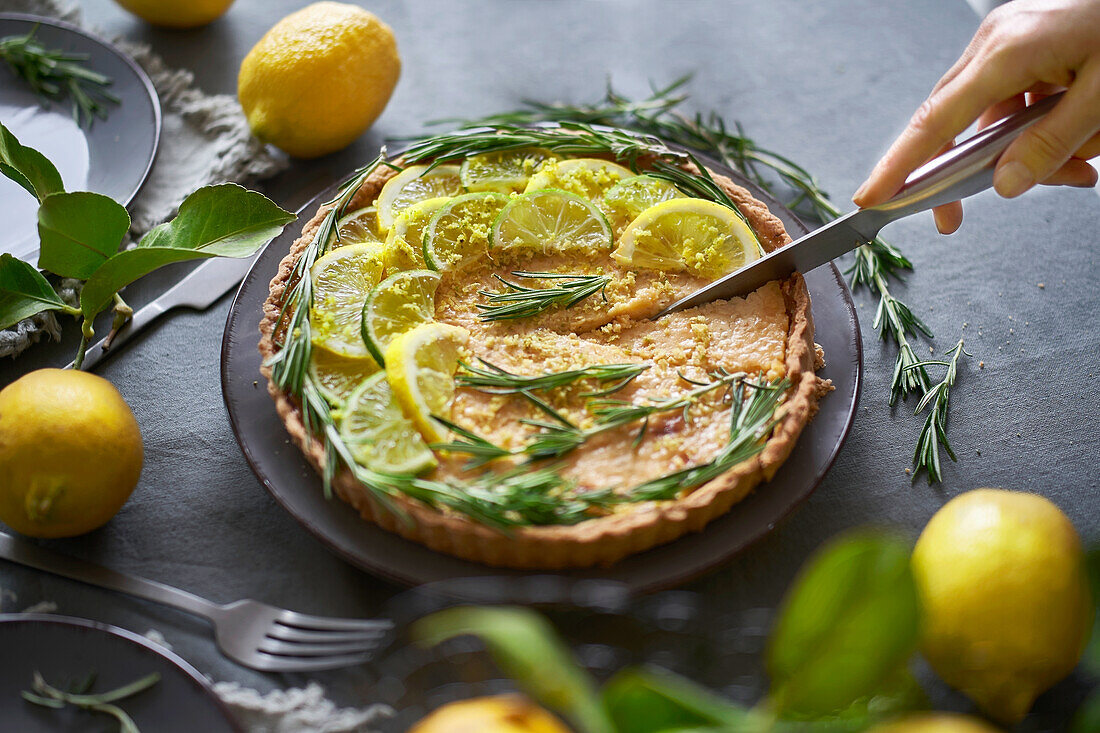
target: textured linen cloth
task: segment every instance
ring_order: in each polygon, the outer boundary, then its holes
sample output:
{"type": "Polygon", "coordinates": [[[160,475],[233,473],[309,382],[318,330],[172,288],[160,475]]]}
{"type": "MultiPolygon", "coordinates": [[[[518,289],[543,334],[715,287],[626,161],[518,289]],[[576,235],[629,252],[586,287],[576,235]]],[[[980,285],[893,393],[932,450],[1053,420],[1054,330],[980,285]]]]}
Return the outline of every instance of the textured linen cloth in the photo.
{"type": "MultiPolygon", "coordinates": [[[[130,241],[134,242],[150,229],[170,217],[185,197],[201,186],[228,181],[249,185],[272,176],[288,166],[286,158],[252,137],[236,98],[229,95],[207,95],[195,86],[192,72],[170,68],[147,45],[112,39],[115,45],[134,59],[146,72],[157,90],[162,111],[162,131],[154,165],[142,189],[128,207],[131,216],[130,241]]],[[[44,335],[59,339],[60,328],[53,313],[45,311],[0,332],[0,356],[16,356],[44,335]]],[[[0,12],[18,12],[50,17],[81,25],[81,11],[77,5],[63,0],[0,0],[0,12]]],[[[59,294],[69,303],[76,304],[79,281],[65,279],[60,283],[59,294]]]]}

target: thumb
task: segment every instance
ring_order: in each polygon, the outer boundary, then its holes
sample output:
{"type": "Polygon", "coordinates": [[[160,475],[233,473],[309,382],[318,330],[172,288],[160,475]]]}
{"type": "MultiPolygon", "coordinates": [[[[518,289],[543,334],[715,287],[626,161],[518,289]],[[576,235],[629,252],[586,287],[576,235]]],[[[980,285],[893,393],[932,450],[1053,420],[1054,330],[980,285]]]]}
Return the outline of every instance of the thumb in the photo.
{"type": "Polygon", "coordinates": [[[1060,101],[1044,118],[1022,133],[1006,150],[999,160],[994,175],[994,187],[1001,196],[1011,198],[1018,196],[1060,169],[1067,160],[1100,129],[1100,61],[1083,70],[1060,101]]]}

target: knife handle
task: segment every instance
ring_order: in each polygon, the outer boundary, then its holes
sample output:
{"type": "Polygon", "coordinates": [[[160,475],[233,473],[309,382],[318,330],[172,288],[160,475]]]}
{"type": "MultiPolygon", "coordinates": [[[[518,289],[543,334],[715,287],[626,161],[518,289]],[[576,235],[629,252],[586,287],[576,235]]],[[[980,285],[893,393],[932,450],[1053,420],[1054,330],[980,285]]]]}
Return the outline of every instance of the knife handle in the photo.
{"type": "Polygon", "coordinates": [[[1060,100],[1063,93],[1057,93],[1041,100],[1009,116],[972,136],[914,171],[896,195],[884,203],[864,210],[877,213],[874,219],[879,228],[888,223],[906,216],[970,196],[992,187],[994,166],[1003,152],[1021,133],[1044,117],[1060,100]]]}

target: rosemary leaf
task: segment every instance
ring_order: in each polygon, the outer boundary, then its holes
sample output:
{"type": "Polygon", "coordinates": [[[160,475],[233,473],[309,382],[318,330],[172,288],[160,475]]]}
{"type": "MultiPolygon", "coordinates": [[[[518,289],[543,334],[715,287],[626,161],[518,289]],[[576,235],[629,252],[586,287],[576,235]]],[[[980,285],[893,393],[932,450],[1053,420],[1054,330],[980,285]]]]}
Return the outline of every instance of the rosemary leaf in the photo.
{"type": "Polygon", "coordinates": [[[545,279],[563,281],[549,287],[530,287],[511,282],[498,275],[492,275],[508,289],[502,292],[479,291],[480,295],[488,298],[488,304],[476,304],[481,313],[479,318],[485,322],[533,317],[556,306],[568,308],[599,292],[606,303],[604,290],[612,278],[599,275],[590,276],[543,272],[515,272],[510,273],[515,277],[526,279],[545,279]]]}
{"type": "Polygon", "coordinates": [[[579,380],[591,378],[601,383],[615,381],[610,387],[594,392],[587,393],[583,396],[597,397],[608,395],[623,388],[640,374],[652,366],[651,362],[594,365],[574,370],[546,373],[535,376],[527,376],[511,373],[498,366],[479,358],[482,368],[460,362],[461,371],[456,375],[456,386],[468,387],[492,394],[509,394],[539,390],[548,390],[569,385],[579,380]]]}
{"type": "Polygon", "coordinates": [[[947,424],[950,396],[950,390],[956,381],[959,358],[963,355],[970,356],[964,349],[964,343],[961,338],[954,347],[945,353],[949,360],[929,360],[917,362],[909,366],[910,370],[923,369],[930,366],[946,366],[946,372],[943,379],[926,391],[916,408],[915,415],[930,407],[913,456],[914,470],[912,476],[913,481],[923,469],[926,473],[929,484],[942,481],[942,474],[939,451],[941,445],[953,462],[958,460],[950,445],[947,434],[947,424]]]}

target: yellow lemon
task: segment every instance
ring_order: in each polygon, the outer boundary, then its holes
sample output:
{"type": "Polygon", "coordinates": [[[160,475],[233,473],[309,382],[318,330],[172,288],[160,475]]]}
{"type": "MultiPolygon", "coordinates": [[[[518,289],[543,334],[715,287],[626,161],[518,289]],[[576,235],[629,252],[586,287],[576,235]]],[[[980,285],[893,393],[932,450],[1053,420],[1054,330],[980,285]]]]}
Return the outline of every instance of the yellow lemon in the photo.
{"type": "Polygon", "coordinates": [[[922,652],[940,677],[969,696],[991,717],[1011,724],[1025,717],[1036,696],[1067,675],[1077,663],[1087,641],[1093,615],[1080,539],[1066,516],[1050,501],[1039,495],[995,489],[980,489],[960,495],[947,503],[932,517],[916,543],[912,559],[914,575],[925,611],[922,652]]]}
{"type": "Polygon", "coordinates": [[[0,391],[0,514],[0,519],[16,531],[35,537],[68,537],[88,532],[104,524],[120,510],[139,480],[143,459],[142,441],[137,421],[116,388],[105,379],[79,370],[43,369],[25,375],[0,391]]]}
{"type": "Polygon", "coordinates": [[[383,111],[398,80],[401,64],[392,30],[374,15],[354,5],[334,2],[317,2],[285,17],[267,32],[245,57],[238,76],[238,95],[253,134],[296,157],[315,157],[344,148],[362,134],[383,111]]]}
{"type": "Polygon", "coordinates": [[[153,25],[180,29],[193,28],[205,25],[220,17],[229,7],[234,0],[190,0],[183,2],[176,0],[116,0],[117,4],[138,17],[153,25]]]}
{"type": "Polygon", "coordinates": [[[998,729],[979,719],[972,717],[958,714],[933,712],[914,714],[876,726],[870,729],[867,733],[999,733],[998,729]]]}
{"type": "Polygon", "coordinates": [[[569,729],[550,713],[518,695],[500,695],[453,702],[439,708],[412,727],[408,733],[569,733],[569,729]]]}

